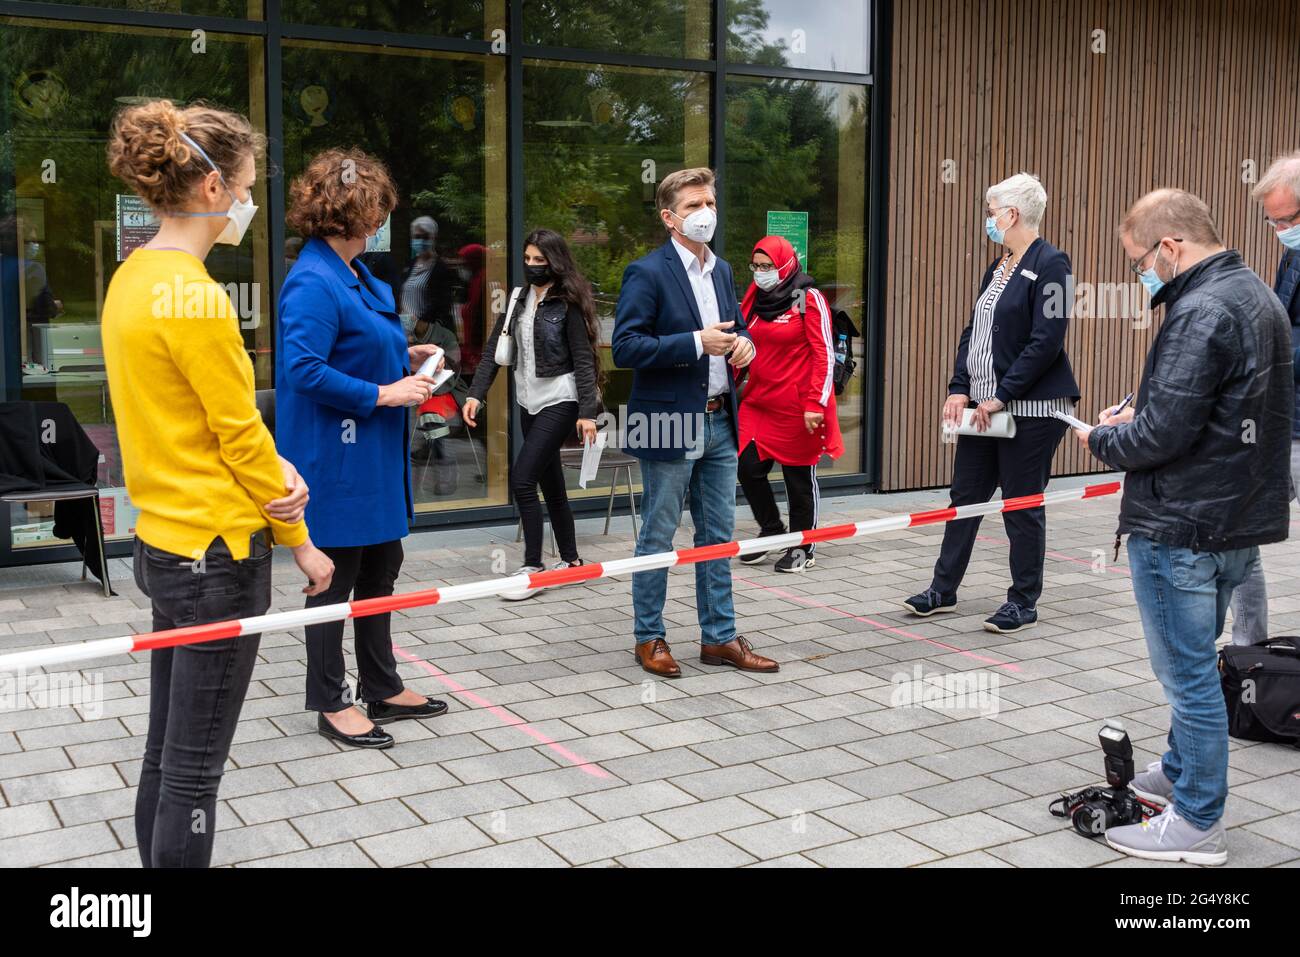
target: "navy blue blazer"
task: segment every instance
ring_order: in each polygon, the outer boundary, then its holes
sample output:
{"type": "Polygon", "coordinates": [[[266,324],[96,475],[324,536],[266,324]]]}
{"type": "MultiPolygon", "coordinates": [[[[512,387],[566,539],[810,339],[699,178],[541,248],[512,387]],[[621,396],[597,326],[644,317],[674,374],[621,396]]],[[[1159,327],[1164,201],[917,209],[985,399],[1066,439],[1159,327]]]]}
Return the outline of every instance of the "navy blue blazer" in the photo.
{"type": "Polygon", "coordinates": [[[377,407],[378,388],[411,374],[407,344],[390,286],[372,276],[360,260],[353,260],[356,276],[324,240],[310,238],[292,268],[279,296],[276,432],[278,451],[296,466],[311,490],[306,519],[313,542],[318,546],[341,547],[377,544],[406,537],[413,513],[409,459],[408,409],[401,407],[377,407]]]}
{"type": "MultiPolygon", "coordinates": [[[[1078,400],[1080,392],[1064,348],[1073,296],[1073,287],[1069,257],[1040,237],[1028,247],[994,308],[991,342],[997,383],[996,397],[1005,404],[1013,399],[1040,400],[1068,397],[1078,400]]],[[[966,362],[975,313],[972,309],[972,319],[962,333],[948,393],[969,395],[970,385],[966,362]]],[[[987,267],[980,288],[980,296],[989,285],[1001,256],[987,267]]]]}
{"type": "MultiPolygon", "coordinates": [[[[642,459],[675,460],[686,456],[694,426],[687,427],[681,418],[676,429],[656,427],[655,414],[703,414],[708,397],[709,355],[696,356],[695,332],[704,328],[686,270],[671,238],[662,247],[629,264],[623,275],[611,344],[613,361],[618,367],[634,369],[633,383],[628,405],[626,452],[642,459]],[[640,420],[647,440],[643,445],[637,442],[636,423],[640,420]],[[675,443],[649,441],[650,433],[677,439],[675,443]]],[[[750,339],[736,296],[732,271],[727,261],[718,258],[711,273],[719,308],[719,322],[734,321],[731,331],[750,339]]],[[[728,406],[735,436],[738,431],[734,378],[728,365],[728,406]]]]}
{"type": "MultiPolygon", "coordinates": [[[[1296,385],[1296,399],[1300,404],[1300,250],[1292,250],[1288,249],[1279,264],[1275,280],[1274,289],[1290,318],[1293,349],[1293,366],[1296,385]]],[[[1300,439],[1300,409],[1298,407],[1293,425],[1293,438],[1300,439]]]]}

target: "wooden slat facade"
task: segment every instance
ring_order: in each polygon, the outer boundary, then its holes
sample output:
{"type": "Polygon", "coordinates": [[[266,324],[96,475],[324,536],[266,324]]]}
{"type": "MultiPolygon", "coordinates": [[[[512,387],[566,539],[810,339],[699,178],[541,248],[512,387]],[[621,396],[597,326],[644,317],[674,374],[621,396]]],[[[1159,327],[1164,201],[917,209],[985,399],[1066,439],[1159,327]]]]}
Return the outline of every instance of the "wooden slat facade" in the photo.
{"type": "MultiPolygon", "coordinates": [[[[1248,162],[1259,176],[1275,156],[1300,147],[1300,2],[1291,0],[1197,0],[1175,3],[1133,0],[896,0],[893,11],[884,328],[881,488],[889,490],[941,487],[951,483],[952,446],[941,441],[938,423],[959,336],[968,319],[984,267],[999,254],[983,235],[984,194],[987,187],[1022,169],[1040,176],[1050,198],[1041,234],[1071,256],[1076,283],[1121,283],[1141,308],[1148,301],[1130,272],[1114,231],[1131,201],[1153,188],[1178,185],[1199,195],[1212,207],[1224,240],[1271,284],[1282,249],[1250,194],[1248,162]],[[1094,52],[1096,30],[1104,30],[1105,52],[1094,52]]],[[[1073,319],[1066,347],[1081,387],[1080,416],[1088,419],[1135,388],[1157,323],[1102,315],[1073,319]]],[[[1053,464],[1056,475],[1098,471],[1100,465],[1068,435],[1053,464]]]]}

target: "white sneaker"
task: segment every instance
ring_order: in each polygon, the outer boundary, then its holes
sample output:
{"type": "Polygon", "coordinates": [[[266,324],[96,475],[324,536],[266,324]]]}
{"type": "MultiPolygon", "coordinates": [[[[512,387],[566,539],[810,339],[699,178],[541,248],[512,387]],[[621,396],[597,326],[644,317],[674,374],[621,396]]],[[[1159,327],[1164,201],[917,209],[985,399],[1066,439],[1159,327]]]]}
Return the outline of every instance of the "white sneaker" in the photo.
{"type": "Polygon", "coordinates": [[[1137,824],[1111,828],[1104,833],[1107,844],[1116,850],[1142,859],[1174,862],[1181,861],[1201,865],[1217,866],[1226,863],[1227,856],[1225,832],[1220,819],[1209,830],[1202,830],[1179,816],[1172,803],[1159,815],[1137,824]]]}
{"type": "MultiPolygon", "coordinates": [[[[501,593],[501,599],[509,601],[516,601],[523,600],[533,597],[540,592],[540,588],[535,589],[525,587],[501,593]]],[[[525,565],[512,572],[512,577],[537,573],[545,570],[540,566],[529,566],[525,565]]]]}

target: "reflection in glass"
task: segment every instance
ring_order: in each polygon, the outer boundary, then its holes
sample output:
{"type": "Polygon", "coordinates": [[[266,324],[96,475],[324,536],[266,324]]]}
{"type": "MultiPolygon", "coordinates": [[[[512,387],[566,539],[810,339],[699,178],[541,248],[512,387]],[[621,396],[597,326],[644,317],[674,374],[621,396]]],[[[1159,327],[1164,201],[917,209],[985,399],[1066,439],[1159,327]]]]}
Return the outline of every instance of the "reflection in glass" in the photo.
{"type": "Polygon", "coordinates": [[[837,0],[833,2],[808,2],[804,0],[728,0],[726,5],[727,27],[727,58],[731,62],[858,73],[870,72],[869,35],[870,0],[837,0]]]}
{"type": "MultiPolygon", "coordinates": [[[[397,185],[400,202],[376,248],[361,257],[373,274],[391,285],[410,341],[439,344],[459,375],[412,416],[412,479],[417,511],[505,503],[508,442],[506,376],[499,377],[476,430],[468,430],[459,412],[505,283],[505,63],[504,58],[286,40],[283,61],[284,125],[284,176],[290,182],[313,156],[330,146],[356,146],[386,162],[397,185]]],[[[290,234],[284,252],[286,260],[294,259],[302,239],[290,234]]]]}
{"type": "Polygon", "coordinates": [[[255,20],[263,20],[263,0],[50,0],[56,3],[72,6],[86,6],[137,11],[146,16],[151,13],[181,14],[224,17],[255,20]]]}
{"type": "Polygon", "coordinates": [[[527,43],[610,52],[657,55],[669,57],[707,59],[712,57],[712,0],[530,0],[524,6],[523,36],[527,43]]]}
{"type": "MultiPolygon", "coordinates": [[[[859,330],[863,330],[867,169],[868,87],[855,85],[732,76],[728,79],[726,102],[726,158],[720,206],[726,219],[726,252],[738,283],[748,284],[751,275],[745,267],[755,242],[768,233],[769,212],[799,211],[808,213],[807,261],[803,264],[832,307],[845,310],[859,330]]],[[[820,472],[859,472],[862,444],[863,340],[852,342],[859,371],[836,401],[846,452],[832,467],[825,463],[820,472]]]]}
{"type": "Polygon", "coordinates": [[[362,3],[351,0],[282,0],[281,11],[285,22],[480,40],[494,40],[494,31],[501,30],[500,39],[504,40],[506,21],[506,0],[366,0],[362,3]]]}
{"type": "Polygon", "coordinates": [[[600,357],[607,376],[603,404],[614,415],[630,393],[632,372],[613,367],[609,346],[622,274],[628,264],[668,239],[653,206],[656,182],[676,169],[707,165],[709,157],[709,80],[706,74],[616,67],[526,62],[524,69],[524,165],[526,229],[547,227],[564,235],[582,272],[593,284],[602,330],[600,357]]]}
{"type": "MultiPolygon", "coordinates": [[[[265,85],[261,40],[208,33],[204,56],[195,56],[190,32],[0,18],[0,86],[14,95],[1,98],[0,128],[6,131],[11,150],[0,151],[0,293],[4,335],[0,350],[6,399],[66,402],[98,449],[106,534],[114,538],[131,537],[135,519],[125,489],[102,356],[100,325],[104,293],[120,258],[151,235],[147,214],[128,187],[108,174],[105,153],[109,124],[118,107],[145,98],[166,97],[185,104],[199,98],[248,115],[256,127],[265,128],[265,107],[258,93],[265,85]]],[[[215,280],[230,287],[260,388],[271,381],[270,283],[267,244],[268,216],[257,216],[241,246],[216,246],[205,264],[215,280]]],[[[12,508],[14,546],[50,544],[52,523],[48,508],[12,508]]],[[[265,176],[259,174],[253,201],[266,208],[265,176]]]]}

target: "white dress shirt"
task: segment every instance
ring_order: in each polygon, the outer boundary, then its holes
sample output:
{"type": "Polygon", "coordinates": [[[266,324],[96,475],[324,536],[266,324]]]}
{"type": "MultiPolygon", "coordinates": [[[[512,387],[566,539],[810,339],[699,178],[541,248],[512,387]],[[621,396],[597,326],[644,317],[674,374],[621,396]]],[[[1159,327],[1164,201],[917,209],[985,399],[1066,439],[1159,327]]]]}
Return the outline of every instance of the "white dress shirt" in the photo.
{"type": "Polygon", "coordinates": [[[517,355],[514,372],[517,402],[533,416],[549,406],[568,401],[578,402],[575,373],[568,373],[553,377],[539,378],[536,374],[536,360],[534,344],[533,327],[537,304],[535,289],[530,284],[523,309],[512,332],[515,337],[517,355]]]}
{"type": "MultiPolygon", "coordinates": [[[[718,258],[706,244],[705,249],[705,258],[703,266],[696,255],[673,237],[674,246],[681,259],[691,286],[702,323],[704,327],[721,322],[719,305],[712,278],[712,273],[718,258]]],[[[722,356],[709,356],[708,397],[726,394],[729,390],[728,380],[729,372],[726,358],[722,356]]],[[[694,332],[697,358],[703,354],[701,331],[694,332]]]]}

